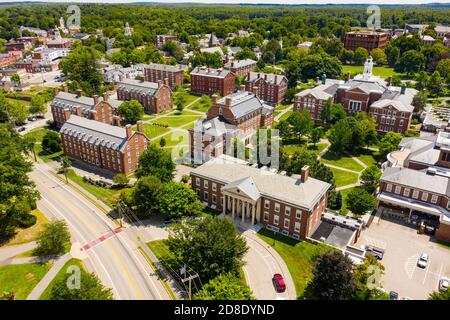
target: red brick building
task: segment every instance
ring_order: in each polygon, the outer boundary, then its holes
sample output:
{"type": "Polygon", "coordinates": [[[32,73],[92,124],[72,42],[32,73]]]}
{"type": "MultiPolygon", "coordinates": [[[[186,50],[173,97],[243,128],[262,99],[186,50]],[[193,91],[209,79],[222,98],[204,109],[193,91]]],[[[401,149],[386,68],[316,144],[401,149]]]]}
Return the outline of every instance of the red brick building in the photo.
{"type": "Polygon", "coordinates": [[[158,113],[164,111],[170,111],[173,106],[172,92],[169,86],[160,80],[156,83],[129,79],[125,79],[119,82],[118,81],[117,94],[118,100],[131,100],[133,99],[138,101],[143,105],[146,112],[151,113],[158,113]]]}
{"type": "Polygon", "coordinates": [[[365,30],[367,31],[358,31],[346,32],[344,40],[344,45],[345,49],[350,50],[355,50],[360,47],[367,49],[370,53],[373,49],[378,48],[384,50],[387,44],[389,37],[388,33],[371,31],[365,30]]]}
{"type": "Polygon", "coordinates": [[[204,67],[198,67],[194,69],[190,72],[191,91],[194,93],[211,95],[218,94],[222,96],[226,96],[234,92],[236,87],[235,82],[235,75],[231,71],[222,69],[215,69],[204,67]]]}
{"type": "Polygon", "coordinates": [[[190,136],[190,154],[196,163],[202,163],[208,160],[212,157],[216,157],[226,152],[234,138],[239,138],[248,144],[250,136],[255,133],[257,129],[264,127],[270,127],[274,120],[274,108],[261,101],[253,92],[239,91],[218,100],[216,95],[212,95],[212,105],[207,114],[207,119],[200,120],[196,123],[195,127],[189,130],[190,136]]]}
{"type": "Polygon", "coordinates": [[[10,42],[5,44],[5,51],[9,52],[10,51],[21,51],[23,52],[31,50],[33,47],[32,43],[28,41],[24,41],[26,42],[10,42]]]}
{"type": "Polygon", "coordinates": [[[256,65],[256,61],[255,61],[251,59],[246,59],[242,60],[238,60],[234,61],[234,60],[228,62],[224,65],[224,69],[228,70],[232,72],[238,77],[245,76],[250,72],[251,72],[255,69],[256,65]]]}
{"type": "Polygon", "coordinates": [[[66,84],[64,87],[64,92],[55,91],[55,96],[50,105],[54,121],[57,127],[61,127],[73,114],[78,116],[108,124],[113,124],[118,125],[120,122],[120,118],[116,114],[116,110],[122,102],[112,99],[106,94],[103,95],[103,100],[100,100],[99,96],[94,96],[93,98],[84,96],[81,90],[74,94],[69,93],[66,84]]]}
{"type": "Polygon", "coordinates": [[[258,97],[264,101],[273,105],[280,104],[284,99],[288,86],[288,81],[286,77],[281,75],[269,74],[264,73],[250,72],[248,75],[245,85],[246,91],[251,91],[255,93],[258,97]],[[258,91],[254,91],[256,87],[258,91]]]}
{"type": "Polygon", "coordinates": [[[72,159],[80,161],[93,166],[117,173],[122,173],[126,175],[130,175],[137,169],[139,157],[147,147],[149,140],[143,132],[143,123],[140,121],[137,126],[137,131],[132,131],[131,124],[123,128],[99,122],[74,115],[64,123],[60,131],[62,141],[65,155],[72,159]]]}
{"type": "Polygon", "coordinates": [[[175,85],[182,86],[184,81],[184,69],[186,68],[181,65],[177,65],[173,66],[172,65],[156,64],[153,63],[148,65],[144,69],[144,77],[145,81],[151,82],[158,83],[159,80],[164,81],[167,79],[169,86],[173,89],[175,85]]]}
{"type": "Polygon", "coordinates": [[[8,53],[9,54],[0,54],[0,68],[2,68],[11,65],[15,63],[17,59],[16,60],[16,56],[12,55],[8,53]]]}
{"type": "Polygon", "coordinates": [[[309,167],[303,167],[299,177],[290,177],[274,173],[269,173],[251,166],[244,161],[226,156],[221,156],[206,163],[191,171],[192,187],[196,192],[205,205],[219,211],[233,219],[252,224],[259,223],[271,230],[278,232],[296,239],[306,239],[314,233],[321,223],[321,218],[327,207],[327,194],[330,184],[309,177],[309,167]]]}
{"type": "Polygon", "coordinates": [[[158,49],[162,49],[164,45],[167,41],[171,41],[178,42],[178,37],[175,35],[157,35],[156,40],[156,46],[158,49]]]}
{"type": "Polygon", "coordinates": [[[69,48],[73,45],[74,41],[73,39],[67,38],[54,38],[56,39],[51,39],[46,42],[47,47],[50,48],[69,48]]]}
{"type": "Polygon", "coordinates": [[[294,107],[296,110],[305,109],[309,111],[313,120],[317,123],[322,123],[321,111],[326,102],[330,99],[335,103],[342,104],[346,112],[350,115],[360,112],[365,112],[375,120],[377,131],[382,134],[390,131],[394,131],[398,133],[403,133],[408,129],[411,122],[414,108],[412,105],[413,98],[417,94],[417,90],[404,87],[394,87],[380,78],[372,75],[373,62],[370,56],[364,67],[364,73],[357,76],[352,80],[348,74],[346,81],[335,80],[331,79],[322,79],[321,84],[314,88],[305,90],[295,95],[294,100],[294,107]]]}

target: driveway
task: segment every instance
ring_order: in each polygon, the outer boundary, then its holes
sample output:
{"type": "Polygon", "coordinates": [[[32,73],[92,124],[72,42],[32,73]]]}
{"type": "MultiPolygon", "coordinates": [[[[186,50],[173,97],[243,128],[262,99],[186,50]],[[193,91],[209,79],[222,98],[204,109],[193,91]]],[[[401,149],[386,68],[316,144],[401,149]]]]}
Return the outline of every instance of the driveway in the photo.
{"type": "Polygon", "coordinates": [[[444,276],[450,278],[450,249],[441,246],[434,242],[430,236],[418,234],[416,229],[408,225],[382,218],[378,223],[374,221],[368,228],[363,231],[360,239],[357,245],[366,245],[371,244],[385,249],[385,253],[381,262],[385,268],[385,273],[380,281],[386,291],[395,291],[399,293],[399,298],[408,297],[414,299],[427,299],[430,293],[438,290],[438,282],[440,278],[444,276]],[[424,269],[417,267],[417,261],[422,253],[426,253],[430,256],[428,266],[424,269]]]}

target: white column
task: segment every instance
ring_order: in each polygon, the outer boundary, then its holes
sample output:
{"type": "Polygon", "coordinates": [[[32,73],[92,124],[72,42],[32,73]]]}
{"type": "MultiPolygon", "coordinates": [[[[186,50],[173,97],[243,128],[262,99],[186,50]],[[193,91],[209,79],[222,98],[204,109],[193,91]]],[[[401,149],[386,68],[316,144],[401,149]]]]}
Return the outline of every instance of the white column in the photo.
{"type": "Polygon", "coordinates": [[[226,214],[226,197],[228,197],[224,194],[222,194],[223,198],[222,204],[223,208],[223,213],[225,217],[226,214]]]}
{"type": "Polygon", "coordinates": [[[255,207],[255,219],[257,223],[259,220],[257,215],[260,214],[260,210],[259,205],[260,201],[259,198],[256,202],[255,207]]]}
{"type": "Polygon", "coordinates": [[[244,223],[245,215],[245,210],[244,205],[245,207],[245,203],[246,202],[242,201],[242,205],[241,207],[242,213],[241,211],[242,217],[242,223],[244,223]]]}
{"type": "Polygon", "coordinates": [[[231,198],[232,212],[232,218],[234,221],[235,213],[235,199],[233,198],[231,198]]]}
{"type": "Polygon", "coordinates": [[[254,204],[252,204],[252,225],[256,224],[255,223],[256,210],[256,206],[257,202],[254,204]]]}
{"type": "Polygon", "coordinates": [[[246,218],[248,217],[249,219],[250,215],[250,202],[246,202],[246,218]]]}

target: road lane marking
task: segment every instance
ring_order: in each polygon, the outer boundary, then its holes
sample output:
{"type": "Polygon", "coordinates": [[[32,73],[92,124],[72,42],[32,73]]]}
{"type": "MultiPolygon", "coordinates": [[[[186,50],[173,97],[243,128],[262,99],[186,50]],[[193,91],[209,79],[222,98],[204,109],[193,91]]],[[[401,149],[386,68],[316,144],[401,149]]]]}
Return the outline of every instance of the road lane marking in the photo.
{"type": "Polygon", "coordinates": [[[113,237],[117,234],[123,231],[123,228],[119,227],[111,231],[110,231],[101,235],[97,238],[81,246],[84,251],[86,251],[109,239],[113,237]]]}
{"type": "Polygon", "coordinates": [[[427,265],[425,274],[422,284],[425,284],[426,279],[429,271],[431,262],[431,258],[429,257],[427,265]]]}

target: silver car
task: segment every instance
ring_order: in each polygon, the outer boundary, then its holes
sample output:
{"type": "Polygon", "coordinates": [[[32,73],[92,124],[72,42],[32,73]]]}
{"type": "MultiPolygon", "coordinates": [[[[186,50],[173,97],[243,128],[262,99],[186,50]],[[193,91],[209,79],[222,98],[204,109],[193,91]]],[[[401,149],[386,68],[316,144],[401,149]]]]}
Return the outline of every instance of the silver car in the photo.
{"type": "Polygon", "coordinates": [[[426,268],[428,263],[428,255],[426,253],[422,253],[417,263],[418,266],[422,268],[426,268]]]}
{"type": "Polygon", "coordinates": [[[439,280],[439,291],[447,291],[449,287],[450,283],[450,280],[447,278],[444,277],[439,280]]]}

